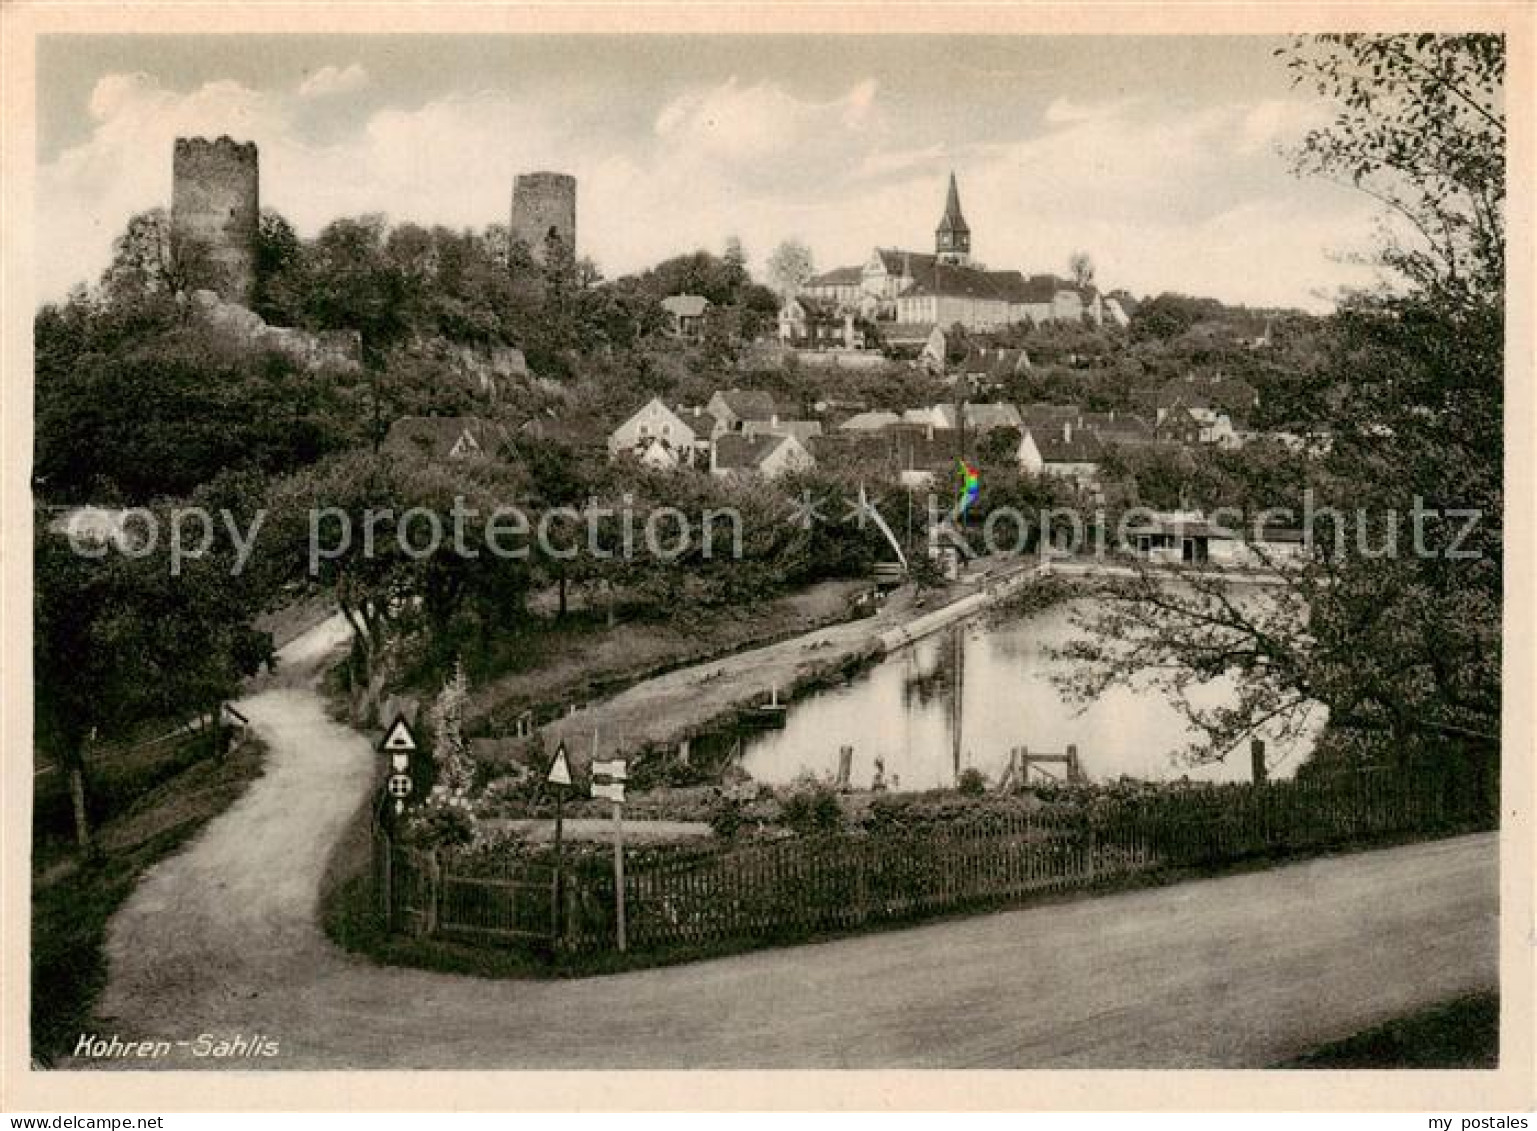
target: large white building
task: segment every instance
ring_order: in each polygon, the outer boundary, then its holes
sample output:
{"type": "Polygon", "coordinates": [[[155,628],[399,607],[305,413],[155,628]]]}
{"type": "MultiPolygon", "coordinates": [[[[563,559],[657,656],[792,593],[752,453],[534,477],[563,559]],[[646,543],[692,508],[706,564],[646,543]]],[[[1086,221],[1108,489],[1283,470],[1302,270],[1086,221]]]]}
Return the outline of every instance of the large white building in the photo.
{"type": "Polygon", "coordinates": [[[1026,276],[1018,270],[994,271],[975,266],[970,259],[970,229],[962,214],[956,180],[951,174],[945,209],[935,233],[935,252],[925,253],[877,247],[862,267],[843,267],[813,278],[802,289],[803,295],[833,303],[872,321],[947,326],[958,323],[969,329],[995,329],[1022,322],[1089,321],[1099,326],[1107,315],[1100,292],[1048,274],[1026,276]]]}

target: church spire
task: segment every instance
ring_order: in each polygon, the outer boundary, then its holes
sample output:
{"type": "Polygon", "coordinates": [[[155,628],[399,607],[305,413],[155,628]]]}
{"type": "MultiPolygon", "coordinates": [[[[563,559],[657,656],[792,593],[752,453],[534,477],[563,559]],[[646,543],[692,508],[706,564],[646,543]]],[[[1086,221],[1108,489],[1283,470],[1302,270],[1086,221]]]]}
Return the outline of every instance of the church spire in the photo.
{"type": "Polygon", "coordinates": [[[955,264],[964,264],[968,262],[970,249],[970,230],[961,211],[956,177],[953,170],[950,175],[945,211],[935,232],[937,257],[943,262],[955,264]]]}

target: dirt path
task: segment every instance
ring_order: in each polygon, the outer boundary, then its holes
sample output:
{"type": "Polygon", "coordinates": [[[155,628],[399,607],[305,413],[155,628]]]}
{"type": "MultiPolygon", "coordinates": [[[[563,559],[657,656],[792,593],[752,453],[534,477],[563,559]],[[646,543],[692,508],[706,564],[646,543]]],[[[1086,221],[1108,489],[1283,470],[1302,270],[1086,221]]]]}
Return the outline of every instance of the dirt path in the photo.
{"type": "Polygon", "coordinates": [[[1481,835],[1317,861],[1266,871],[644,972],[567,982],[499,982],[374,966],[332,948],[315,925],[317,902],[328,853],[370,788],[376,758],[365,739],[328,719],[317,696],[296,683],[325,651],[331,628],[304,637],[285,653],[282,682],[240,703],[272,747],[268,773],[184,851],[155,868],[113,921],[109,934],[110,981],[101,1003],[99,1035],[173,1041],[171,1056],[156,1061],[91,1061],[88,1066],[206,1068],[833,1067],[1264,1066],[1434,1001],[1496,984],[1496,837],[1481,835]],[[231,1062],[191,1055],[198,1035],[276,1039],[280,1056],[231,1062]]]}

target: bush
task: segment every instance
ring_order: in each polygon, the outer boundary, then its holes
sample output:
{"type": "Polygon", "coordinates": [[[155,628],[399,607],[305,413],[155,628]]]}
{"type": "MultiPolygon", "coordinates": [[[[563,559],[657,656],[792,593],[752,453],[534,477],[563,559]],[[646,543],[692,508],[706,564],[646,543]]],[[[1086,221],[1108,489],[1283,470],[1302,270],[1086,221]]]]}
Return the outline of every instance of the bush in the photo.
{"type": "Polygon", "coordinates": [[[802,835],[837,830],[842,824],[842,811],[835,791],[828,783],[812,780],[807,780],[797,784],[794,790],[782,801],[781,822],[796,833],[802,835]]]}
{"type": "Polygon", "coordinates": [[[716,837],[725,840],[734,839],[743,826],[745,820],[740,802],[730,797],[722,797],[711,812],[709,820],[712,831],[716,837]]]}
{"type": "Polygon", "coordinates": [[[973,767],[968,767],[962,771],[959,777],[957,787],[959,793],[966,796],[981,796],[986,793],[988,781],[985,774],[973,767]]]}

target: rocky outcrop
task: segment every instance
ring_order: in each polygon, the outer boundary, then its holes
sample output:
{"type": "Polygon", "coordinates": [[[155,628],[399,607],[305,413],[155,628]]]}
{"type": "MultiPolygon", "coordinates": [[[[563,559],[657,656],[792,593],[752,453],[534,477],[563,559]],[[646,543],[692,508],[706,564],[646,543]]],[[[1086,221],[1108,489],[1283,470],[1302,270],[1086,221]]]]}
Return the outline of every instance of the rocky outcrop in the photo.
{"type": "Polygon", "coordinates": [[[193,314],[210,328],[240,347],[254,351],[268,351],[282,354],[307,370],[316,371],[324,369],[358,370],[361,366],[361,339],[357,331],[324,331],[317,333],[295,328],[270,326],[260,316],[241,305],[225,302],[212,290],[197,290],[190,296],[193,314]]]}

